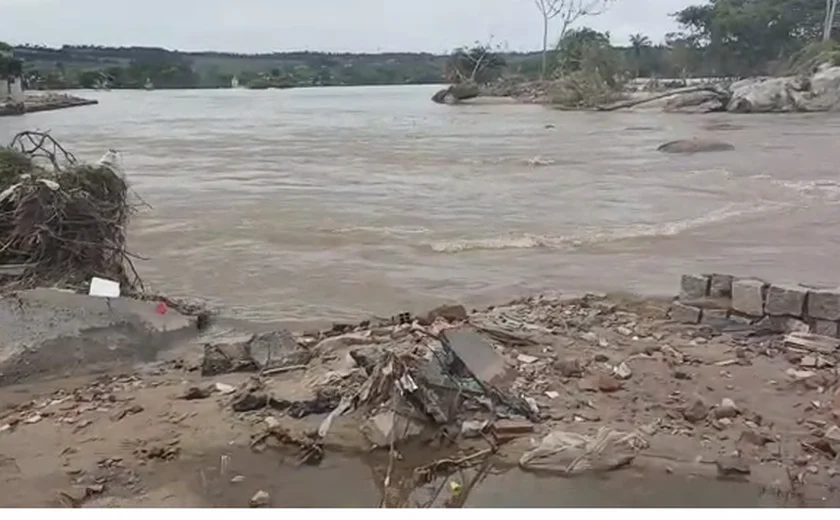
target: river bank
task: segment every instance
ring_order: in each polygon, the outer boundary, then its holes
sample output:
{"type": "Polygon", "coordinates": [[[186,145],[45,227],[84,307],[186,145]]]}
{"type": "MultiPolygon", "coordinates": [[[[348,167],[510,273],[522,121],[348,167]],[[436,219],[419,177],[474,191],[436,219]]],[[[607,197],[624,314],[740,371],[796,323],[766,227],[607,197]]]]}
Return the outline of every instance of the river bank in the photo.
{"type": "Polygon", "coordinates": [[[715,78],[678,82],[671,80],[657,81],[651,80],[646,84],[609,82],[598,76],[575,73],[549,80],[524,80],[513,78],[503,79],[491,85],[454,85],[435,93],[431,100],[439,104],[473,103],[483,98],[506,99],[510,102],[546,105],[563,110],[578,110],[613,111],[640,108],[652,108],[674,113],[702,114],[719,112],[748,113],[837,112],[840,108],[840,67],[825,63],[809,74],[774,77],[730,78],[715,78]]]}
{"type": "MultiPolygon", "coordinates": [[[[130,356],[90,377],[82,363],[70,376],[24,381],[0,389],[0,434],[5,450],[0,470],[5,487],[4,506],[276,506],[441,506],[754,505],[837,506],[840,398],[837,394],[838,339],[796,332],[824,324],[813,321],[839,310],[832,291],[761,284],[749,278],[683,276],[679,301],[615,295],[542,295],[470,312],[457,305],[441,306],[422,316],[402,315],[310,331],[256,331],[221,320],[138,365],[130,356]],[[329,497],[309,489],[313,482],[335,482],[329,497]],[[532,474],[554,477],[526,491],[532,474]]],[[[171,321],[179,315],[173,306],[165,313],[171,321]]]]}
{"type": "Polygon", "coordinates": [[[8,104],[4,105],[0,105],[0,116],[10,116],[49,111],[85,106],[95,105],[99,103],[99,100],[86,99],[63,93],[48,93],[26,92],[24,102],[22,106],[8,104]]]}

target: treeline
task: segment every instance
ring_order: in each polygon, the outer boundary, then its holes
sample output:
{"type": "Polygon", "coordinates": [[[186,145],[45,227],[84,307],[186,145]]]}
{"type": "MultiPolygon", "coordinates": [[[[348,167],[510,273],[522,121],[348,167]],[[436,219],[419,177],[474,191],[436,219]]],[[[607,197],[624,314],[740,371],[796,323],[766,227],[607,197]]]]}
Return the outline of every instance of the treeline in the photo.
{"type": "MultiPolygon", "coordinates": [[[[492,49],[476,44],[444,56],[425,53],[352,54],[346,53],[295,52],[252,55],[216,52],[187,53],[149,47],[64,46],[59,49],[27,45],[14,48],[15,57],[23,60],[25,79],[29,88],[92,88],[106,81],[111,88],[141,88],[148,78],[157,88],[225,88],[235,76],[241,85],[257,88],[332,85],[426,84],[458,81],[453,72],[472,74],[470,58],[492,49]]],[[[790,68],[791,61],[806,62],[810,52],[814,60],[837,59],[835,21],[826,0],[709,0],[672,14],[679,28],[657,44],[643,34],[632,35],[629,47],[616,47],[610,44],[610,35],[583,27],[565,32],[551,52],[549,73],[553,75],[563,74],[580,69],[586,64],[621,77],[660,77],[739,76],[776,73],[790,68]],[[817,54],[812,52],[816,42],[820,42],[817,54]]],[[[510,76],[532,79],[541,77],[542,53],[508,53],[493,49],[493,60],[482,62],[481,80],[510,76]]]]}

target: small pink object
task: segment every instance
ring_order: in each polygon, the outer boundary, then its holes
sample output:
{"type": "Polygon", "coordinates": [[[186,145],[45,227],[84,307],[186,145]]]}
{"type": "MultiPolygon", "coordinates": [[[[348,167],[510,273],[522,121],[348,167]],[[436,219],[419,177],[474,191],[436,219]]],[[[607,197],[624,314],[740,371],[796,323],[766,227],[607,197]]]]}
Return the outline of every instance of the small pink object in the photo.
{"type": "Polygon", "coordinates": [[[159,302],[156,307],[156,312],[161,315],[165,315],[168,309],[168,308],[165,302],[159,302]]]}

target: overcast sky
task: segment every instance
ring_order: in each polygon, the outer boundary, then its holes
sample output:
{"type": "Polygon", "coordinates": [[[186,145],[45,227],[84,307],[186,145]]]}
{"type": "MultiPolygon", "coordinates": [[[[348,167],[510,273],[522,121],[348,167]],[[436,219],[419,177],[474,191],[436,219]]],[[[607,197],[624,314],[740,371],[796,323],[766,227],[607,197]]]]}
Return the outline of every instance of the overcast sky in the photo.
{"type": "MultiPolygon", "coordinates": [[[[532,0],[90,0],[0,0],[0,40],[15,44],[29,43],[56,46],[64,44],[139,45],[185,50],[216,50],[248,53],[297,50],[347,51],[355,52],[416,51],[446,52],[455,47],[478,40],[485,41],[492,35],[496,42],[507,43],[511,50],[538,49],[541,39],[540,16],[532,0]]],[[[610,30],[615,44],[625,44],[629,35],[640,31],[656,42],[676,27],[668,14],[689,5],[706,2],[698,0],[616,0],[614,6],[606,14],[580,22],[601,30],[610,30]]]]}

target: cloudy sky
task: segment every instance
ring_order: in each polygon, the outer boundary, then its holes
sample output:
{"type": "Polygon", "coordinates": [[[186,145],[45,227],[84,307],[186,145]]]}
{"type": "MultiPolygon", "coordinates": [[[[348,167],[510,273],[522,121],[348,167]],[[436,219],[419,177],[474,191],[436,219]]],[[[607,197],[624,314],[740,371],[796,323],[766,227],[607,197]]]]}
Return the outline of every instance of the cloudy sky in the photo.
{"type": "MultiPolygon", "coordinates": [[[[375,52],[380,51],[423,51],[444,52],[460,45],[478,40],[485,41],[492,35],[494,41],[506,43],[513,50],[537,49],[540,44],[540,16],[532,0],[129,0],[0,0],[0,39],[16,44],[29,43],[56,46],[63,44],[140,45],[189,50],[221,50],[245,53],[296,50],[375,52]]],[[[688,5],[705,2],[699,0],[615,0],[615,4],[606,14],[582,22],[598,29],[611,31],[615,43],[625,43],[629,34],[641,32],[658,41],[675,27],[668,14],[688,5]]]]}

